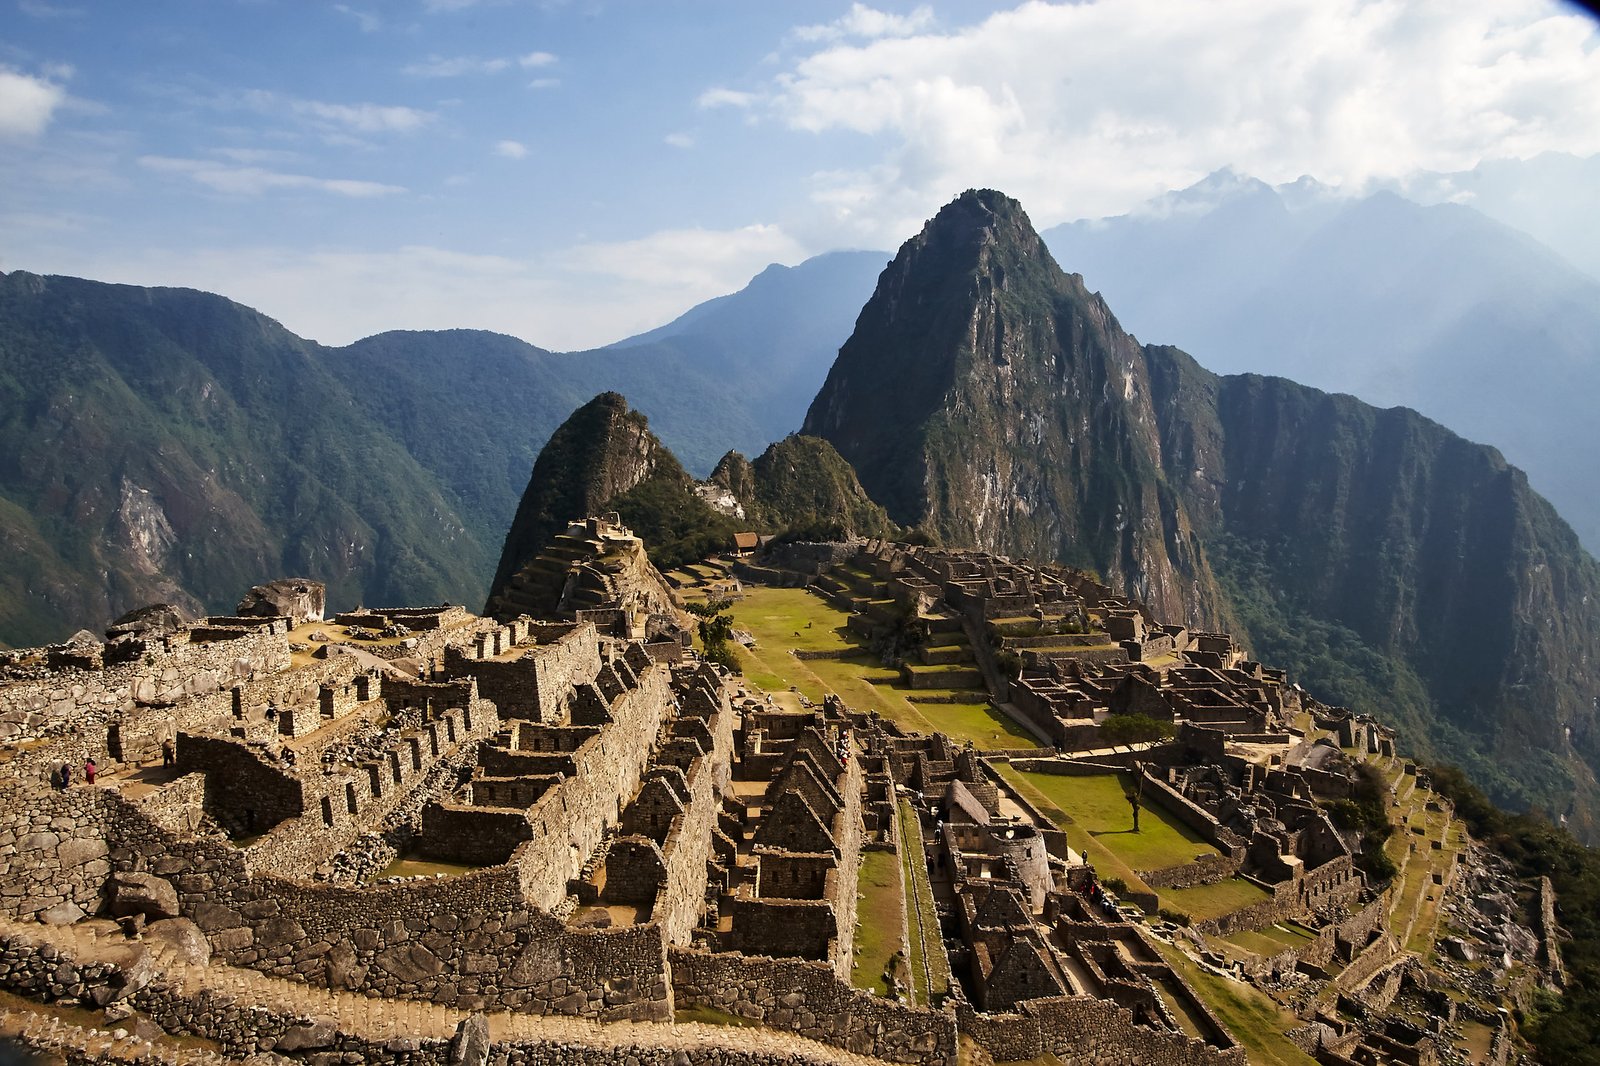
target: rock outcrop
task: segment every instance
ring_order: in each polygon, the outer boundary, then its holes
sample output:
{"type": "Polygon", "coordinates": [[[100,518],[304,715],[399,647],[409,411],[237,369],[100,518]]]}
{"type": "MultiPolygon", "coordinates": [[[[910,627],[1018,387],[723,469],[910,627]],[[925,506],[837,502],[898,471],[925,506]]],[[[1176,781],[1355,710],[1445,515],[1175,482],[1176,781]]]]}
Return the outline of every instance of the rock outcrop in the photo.
{"type": "Polygon", "coordinates": [[[308,622],[324,620],[326,593],[325,586],[320,582],[304,578],[287,578],[252,587],[238,603],[235,613],[247,617],[269,617],[282,616],[290,618],[293,626],[308,622]]]}
{"type": "Polygon", "coordinates": [[[653,477],[692,496],[691,480],[671,453],[650,431],[646,416],[630,409],[622,395],[606,391],[576,410],[553,434],[538,457],[506,539],[489,597],[491,606],[520,569],[533,560],[569,522],[607,511],[615,499],[653,477]]]}
{"type": "Polygon", "coordinates": [[[1163,617],[1212,625],[1227,617],[1219,591],[1183,503],[1162,479],[1162,453],[1149,374],[1139,343],[1122,331],[1104,302],[1058,268],[1018,203],[998,193],[968,191],[948,206],[905,245],[883,275],[808,414],[803,432],[828,439],[857,472],[867,492],[904,526],[924,526],[947,542],[1101,569],[1163,617]]]}
{"type": "Polygon", "coordinates": [[[794,434],[769,446],[753,463],[737,452],[729,452],[719,462],[709,481],[725,489],[737,499],[753,527],[769,533],[789,529],[835,532],[834,540],[845,536],[884,537],[894,533],[894,525],[883,508],[869,497],[853,469],[829,442],[821,438],[794,434]]]}

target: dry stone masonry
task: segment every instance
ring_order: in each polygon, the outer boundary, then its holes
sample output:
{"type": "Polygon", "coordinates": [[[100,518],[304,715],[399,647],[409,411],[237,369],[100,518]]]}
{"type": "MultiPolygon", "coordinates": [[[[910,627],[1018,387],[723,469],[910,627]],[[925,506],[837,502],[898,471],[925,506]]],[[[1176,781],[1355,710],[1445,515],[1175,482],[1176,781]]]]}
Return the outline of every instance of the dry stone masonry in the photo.
{"type": "MultiPolygon", "coordinates": [[[[840,603],[864,572],[888,592],[850,627],[993,694],[1000,707],[1053,746],[1035,752],[989,752],[903,731],[834,697],[793,708],[691,653],[670,591],[615,515],[576,521],[509,586],[492,620],[449,605],[326,612],[321,586],[299,578],[253,587],[232,616],[185,620],[169,607],[134,612],[98,640],[0,654],[0,986],[40,1001],[139,1013],[148,1030],[125,1038],[162,1062],[169,1033],[213,1040],[225,1059],[260,1053],[309,1062],[673,1063],[956,1062],[963,1037],[997,1062],[1055,1055],[1062,1063],[1241,1064],[1246,1052],[1163,951],[1184,950],[1218,974],[1305,990],[1299,1043],[1326,1061],[1424,1054],[1438,1035],[1350,1024],[1328,1001],[1358,1003],[1375,1018],[1422,987],[1400,945],[1431,903],[1455,889],[1453,872],[1421,900],[1369,884],[1327,805],[1352,796],[1351,758],[1394,759],[1392,734],[1305,696],[1280,673],[1247,660],[1229,636],[1164,624],[1084,573],[974,553],[872,542],[779,548],[747,573],[813,588],[840,603]],[[1116,893],[1014,776],[1017,772],[1125,780],[1145,805],[1204,842],[1195,860],[1137,872],[1116,893]],[[901,892],[887,997],[857,984],[865,855],[892,860],[901,892]],[[1180,929],[1156,913],[1163,892],[1245,885],[1257,901],[1180,929]],[[1226,959],[1206,944],[1287,923],[1305,931],[1303,945],[1226,959]],[[1108,751],[1100,730],[1111,716],[1133,714],[1171,724],[1172,740],[1108,751]],[[318,1003],[321,1015],[215,998],[217,982],[272,1001],[318,1003]],[[390,1017],[427,1021],[422,1037],[399,1035],[390,1017]],[[972,635],[972,653],[947,653],[951,632],[972,635]]],[[[1539,957],[1551,983],[1563,980],[1547,883],[1540,935],[1523,942],[1506,916],[1482,938],[1539,957]]],[[[92,1060],[99,1029],[20,1024],[23,1039],[92,1060]]]]}

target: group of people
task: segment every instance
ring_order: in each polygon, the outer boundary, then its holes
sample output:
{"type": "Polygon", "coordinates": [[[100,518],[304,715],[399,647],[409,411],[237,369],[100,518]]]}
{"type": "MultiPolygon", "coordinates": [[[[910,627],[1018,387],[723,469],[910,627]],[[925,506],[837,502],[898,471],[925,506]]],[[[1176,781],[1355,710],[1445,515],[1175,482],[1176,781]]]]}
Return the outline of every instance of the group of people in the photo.
{"type": "Polygon", "coordinates": [[[1091,869],[1090,880],[1084,893],[1092,903],[1099,907],[1104,914],[1113,919],[1119,918],[1119,914],[1116,902],[1105,892],[1100,883],[1098,878],[1091,869]]]}
{"type": "MultiPolygon", "coordinates": [[[[52,784],[57,788],[64,791],[69,788],[72,782],[71,764],[63,764],[51,773],[52,784]]],[[[83,766],[83,776],[86,784],[93,785],[96,779],[97,767],[92,756],[85,759],[83,766]]]]}

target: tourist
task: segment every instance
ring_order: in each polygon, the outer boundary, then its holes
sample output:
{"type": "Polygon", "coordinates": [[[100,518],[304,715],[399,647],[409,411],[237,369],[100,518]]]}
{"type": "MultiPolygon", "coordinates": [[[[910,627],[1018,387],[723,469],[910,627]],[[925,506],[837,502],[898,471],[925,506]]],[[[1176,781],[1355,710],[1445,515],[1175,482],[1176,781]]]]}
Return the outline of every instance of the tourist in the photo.
{"type": "Polygon", "coordinates": [[[86,784],[94,785],[97,768],[92,756],[85,759],[84,768],[84,776],[86,784]]]}
{"type": "Polygon", "coordinates": [[[175,764],[175,751],[172,739],[164,739],[161,744],[162,764],[163,768],[172,768],[175,764]]]}
{"type": "Polygon", "coordinates": [[[265,716],[268,721],[275,721],[278,714],[278,710],[274,701],[269,699],[265,712],[265,716]]]}

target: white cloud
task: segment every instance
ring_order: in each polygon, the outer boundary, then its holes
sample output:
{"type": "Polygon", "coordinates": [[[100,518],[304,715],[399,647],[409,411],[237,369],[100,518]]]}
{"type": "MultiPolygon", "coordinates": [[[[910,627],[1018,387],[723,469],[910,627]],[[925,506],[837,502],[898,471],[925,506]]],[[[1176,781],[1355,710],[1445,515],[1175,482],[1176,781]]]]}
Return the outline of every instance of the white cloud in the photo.
{"type": "Polygon", "coordinates": [[[494,147],[494,154],[505,158],[516,159],[522,159],[528,156],[529,148],[517,141],[508,139],[499,141],[494,147]]]}
{"type": "Polygon", "coordinates": [[[374,33],[382,27],[382,20],[374,13],[353,7],[346,4],[340,3],[334,5],[333,10],[354,20],[363,33],[374,33]]]}
{"type": "Polygon", "coordinates": [[[215,154],[236,163],[255,165],[260,164],[282,164],[299,162],[303,158],[299,152],[282,149],[250,148],[240,147],[223,147],[210,150],[215,154]]]}
{"type": "Polygon", "coordinates": [[[928,6],[921,6],[904,16],[883,12],[856,2],[845,15],[831,23],[798,27],[791,32],[798,39],[812,41],[838,40],[849,37],[856,37],[870,40],[885,37],[906,37],[930,28],[934,22],[934,14],[928,6]]]}
{"type": "MultiPolygon", "coordinates": [[[[1274,183],[1309,173],[1324,181],[1355,186],[1421,169],[1460,170],[1492,155],[1525,158],[1546,150],[1600,152],[1600,54],[1594,22],[1549,0],[1471,0],[1434,4],[1332,0],[1174,2],[1170,0],[1107,0],[1055,5],[1034,0],[963,29],[846,43],[835,38],[779,75],[763,98],[716,88],[700,97],[701,106],[767,104],[762,110],[802,132],[849,131],[873,139],[872,157],[855,169],[815,176],[815,198],[832,216],[831,240],[897,241],[962,188],[989,185],[1019,197],[1039,224],[1114,213],[1229,164],[1274,183]]],[[[854,10],[835,27],[855,20],[858,37],[874,27],[854,10]]]]}
{"type": "Polygon", "coordinates": [[[368,103],[346,104],[298,99],[286,101],[289,110],[294,114],[307,117],[326,125],[342,127],[362,133],[411,132],[427,124],[435,117],[433,113],[409,107],[368,103]]]}
{"type": "Polygon", "coordinates": [[[18,0],[17,7],[23,13],[38,19],[78,19],[86,16],[86,10],[80,7],[47,3],[42,0],[18,0]]]}
{"type": "Polygon", "coordinates": [[[403,68],[403,73],[420,77],[457,77],[469,75],[491,75],[517,67],[525,69],[533,69],[548,66],[557,62],[558,57],[552,53],[541,51],[534,51],[515,58],[467,56],[443,57],[435,55],[429,57],[427,61],[411,64],[403,68]]]}
{"type": "Polygon", "coordinates": [[[747,109],[754,105],[759,98],[758,94],[716,87],[705,91],[697,99],[698,107],[705,108],[730,107],[747,109]]]}
{"type": "Polygon", "coordinates": [[[581,350],[600,346],[663,324],[699,302],[737,290],[774,258],[794,262],[800,257],[791,240],[774,226],[753,226],[731,231],[685,230],[657,233],[639,240],[557,249],[529,258],[463,252],[419,244],[387,249],[309,249],[274,246],[184,249],[142,248],[117,261],[100,248],[81,260],[63,251],[29,268],[145,285],[183,285],[221,293],[278,319],[293,332],[325,343],[342,344],[385,330],[475,328],[504,332],[555,350],[581,350]]]}
{"type": "Polygon", "coordinates": [[[538,90],[554,88],[558,87],[560,83],[559,79],[553,78],[539,78],[528,81],[528,88],[538,90]]]}
{"type": "Polygon", "coordinates": [[[470,74],[492,74],[508,69],[512,62],[504,58],[485,58],[473,56],[445,57],[432,56],[425,62],[412,64],[402,68],[405,74],[422,77],[457,77],[470,74]]]}
{"type": "Polygon", "coordinates": [[[639,239],[579,245],[564,254],[573,269],[598,273],[625,280],[701,294],[698,300],[736,290],[759,270],[775,261],[797,260],[805,255],[798,243],[776,225],[752,225],[732,230],[684,229],[660,231],[639,239]]]}
{"type": "Polygon", "coordinates": [[[0,138],[32,137],[42,133],[49,124],[56,110],[66,99],[65,90],[54,82],[0,67],[0,138]]]}
{"type": "Polygon", "coordinates": [[[669,146],[681,149],[687,149],[693,147],[695,143],[694,137],[686,133],[678,132],[666,134],[663,140],[669,146]]]}
{"type": "Polygon", "coordinates": [[[139,158],[139,164],[152,171],[182,175],[219,192],[244,196],[257,196],[280,190],[312,190],[356,198],[369,198],[405,192],[401,186],[351,179],[329,179],[270,170],[255,166],[232,166],[214,161],[148,155],[139,158]]]}

